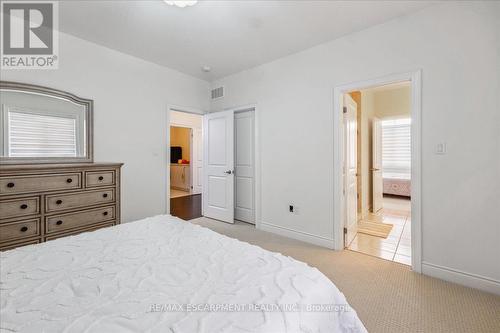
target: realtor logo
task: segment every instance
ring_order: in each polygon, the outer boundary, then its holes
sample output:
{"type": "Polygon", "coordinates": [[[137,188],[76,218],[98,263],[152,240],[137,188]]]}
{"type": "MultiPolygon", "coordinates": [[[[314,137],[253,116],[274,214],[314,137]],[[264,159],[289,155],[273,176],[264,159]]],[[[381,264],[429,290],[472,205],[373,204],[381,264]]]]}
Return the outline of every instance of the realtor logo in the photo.
{"type": "Polygon", "coordinates": [[[3,69],[57,69],[58,65],[58,3],[55,1],[2,1],[2,19],[1,64],[3,69]]]}

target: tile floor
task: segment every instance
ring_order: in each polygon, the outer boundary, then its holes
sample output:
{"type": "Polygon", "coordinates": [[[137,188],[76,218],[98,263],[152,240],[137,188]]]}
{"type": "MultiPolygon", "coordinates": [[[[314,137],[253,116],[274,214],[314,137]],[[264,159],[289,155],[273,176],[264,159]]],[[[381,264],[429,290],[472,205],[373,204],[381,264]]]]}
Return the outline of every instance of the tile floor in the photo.
{"type": "Polygon", "coordinates": [[[411,205],[409,199],[393,197],[384,197],[383,208],[375,214],[370,214],[368,219],[393,224],[393,227],[388,237],[384,238],[358,233],[348,247],[349,250],[355,251],[408,265],[411,265],[411,205]]]}

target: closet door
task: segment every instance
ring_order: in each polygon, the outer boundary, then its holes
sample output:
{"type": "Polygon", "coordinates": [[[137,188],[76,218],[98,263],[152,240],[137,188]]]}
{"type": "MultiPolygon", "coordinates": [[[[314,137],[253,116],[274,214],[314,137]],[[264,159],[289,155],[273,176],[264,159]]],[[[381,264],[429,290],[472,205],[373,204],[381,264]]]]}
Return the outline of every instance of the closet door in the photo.
{"type": "Polygon", "coordinates": [[[234,223],[234,111],[223,111],[207,114],[204,117],[203,136],[204,149],[203,168],[204,177],[203,190],[203,212],[204,216],[231,223],[234,223]]]}
{"type": "Polygon", "coordinates": [[[254,143],[254,110],[251,111],[237,112],[234,119],[235,127],[235,215],[235,219],[250,223],[255,224],[254,181],[254,154],[255,150],[254,143]]]}

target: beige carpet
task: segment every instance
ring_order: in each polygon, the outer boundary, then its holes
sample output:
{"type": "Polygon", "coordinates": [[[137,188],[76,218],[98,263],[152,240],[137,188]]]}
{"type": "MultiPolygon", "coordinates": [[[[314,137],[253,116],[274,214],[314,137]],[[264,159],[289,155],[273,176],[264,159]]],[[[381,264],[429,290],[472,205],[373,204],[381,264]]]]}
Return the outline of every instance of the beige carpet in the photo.
{"type": "Polygon", "coordinates": [[[500,297],[433,278],[411,272],[408,266],[350,251],[334,251],[258,230],[249,224],[239,223],[233,225],[204,218],[190,221],[208,227],[215,231],[262,247],[268,250],[282,253],[316,267],[332,280],[345,295],[349,303],[355,310],[369,332],[491,332],[500,333],[500,297]]]}
{"type": "Polygon", "coordinates": [[[393,227],[393,225],[391,224],[377,222],[373,222],[365,220],[363,220],[358,222],[358,232],[374,236],[385,238],[387,238],[393,227]]]}

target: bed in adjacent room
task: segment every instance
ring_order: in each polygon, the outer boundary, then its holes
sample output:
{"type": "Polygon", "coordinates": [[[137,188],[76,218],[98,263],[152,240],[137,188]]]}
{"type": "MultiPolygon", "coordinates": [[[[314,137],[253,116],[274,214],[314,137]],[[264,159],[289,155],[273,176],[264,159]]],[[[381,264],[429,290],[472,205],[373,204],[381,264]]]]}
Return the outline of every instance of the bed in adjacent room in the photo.
{"type": "Polygon", "coordinates": [[[405,197],[411,197],[411,175],[408,173],[395,173],[383,172],[383,193],[393,195],[405,197]]]}
{"type": "Polygon", "coordinates": [[[316,269],[294,259],[224,236],[205,228],[185,222],[170,216],[158,216],[142,220],[63,238],[41,244],[31,245],[0,253],[1,259],[1,282],[0,331],[19,332],[282,332],[366,332],[365,328],[343,295],[329,279],[316,269]]]}

